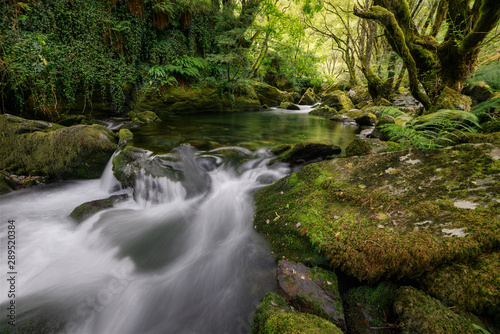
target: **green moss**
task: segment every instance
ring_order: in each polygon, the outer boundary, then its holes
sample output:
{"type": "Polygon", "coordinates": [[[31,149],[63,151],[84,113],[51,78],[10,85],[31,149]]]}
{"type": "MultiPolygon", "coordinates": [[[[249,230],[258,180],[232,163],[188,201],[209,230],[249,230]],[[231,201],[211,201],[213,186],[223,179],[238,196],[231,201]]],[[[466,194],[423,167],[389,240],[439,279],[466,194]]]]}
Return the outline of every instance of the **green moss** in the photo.
{"type": "MultiPolygon", "coordinates": [[[[346,308],[346,317],[348,328],[354,332],[359,333],[371,333],[370,327],[387,327],[388,322],[394,321],[393,310],[394,299],[397,288],[394,284],[387,282],[383,282],[373,287],[367,286],[363,286],[351,289],[344,297],[346,308]]],[[[380,333],[390,333],[390,331],[383,331],[380,333]]]]}
{"type": "Polygon", "coordinates": [[[127,144],[127,142],[131,141],[133,139],[133,135],[131,131],[128,129],[121,129],[118,134],[119,138],[119,141],[118,146],[121,147],[127,144]]]}
{"type": "Polygon", "coordinates": [[[340,329],[330,322],[326,320],[311,314],[305,314],[293,311],[291,309],[283,298],[273,293],[268,293],[259,305],[255,314],[252,326],[252,334],[294,333],[343,333],[340,329]]]}
{"type": "Polygon", "coordinates": [[[371,149],[371,145],[369,141],[358,138],[355,138],[348,144],[345,150],[346,154],[347,157],[352,156],[356,156],[369,154],[371,149]]]}
{"type": "Polygon", "coordinates": [[[496,170],[495,145],[460,145],[452,149],[403,151],[332,160],[328,162],[308,165],[300,171],[261,190],[256,196],[256,212],[255,223],[257,230],[267,238],[277,257],[311,263],[318,254],[330,259],[332,265],[361,280],[377,280],[383,277],[417,277],[443,263],[475,257],[500,245],[500,218],[496,213],[500,205],[490,199],[500,195],[500,176],[496,170]],[[457,207],[459,201],[470,201],[478,204],[475,210],[457,207]],[[465,231],[466,237],[453,237],[448,231],[465,231]]]}
{"type": "Polygon", "coordinates": [[[52,131],[52,126],[46,128],[42,131],[37,131],[18,134],[20,128],[24,132],[26,128],[23,124],[21,128],[4,119],[0,119],[0,130],[7,134],[3,139],[3,143],[0,149],[0,168],[19,174],[38,175],[47,175],[57,178],[98,178],[110,157],[116,148],[115,135],[108,129],[99,125],[86,126],[80,125],[69,127],[60,127],[52,131]]]}
{"type": "Polygon", "coordinates": [[[472,259],[465,263],[456,263],[449,265],[444,265],[438,268],[434,271],[424,276],[421,281],[424,285],[430,294],[443,301],[450,306],[458,306],[463,309],[479,314],[486,314],[492,316],[500,315],[500,253],[497,251],[492,253],[482,255],[476,259],[472,259]]]}
{"type": "Polygon", "coordinates": [[[313,115],[322,116],[334,116],[338,113],[337,112],[335,109],[330,107],[326,105],[319,106],[321,107],[316,108],[309,112],[309,114],[313,115]]]}
{"type": "Polygon", "coordinates": [[[88,202],[82,204],[77,207],[71,212],[70,217],[78,222],[82,221],[88,217],[104,209],[113,207],[113,204],[110,198],[105,199],[88,202]]]}
{"type": "Polygon", "coordinates": [[[15,189],[15,183],[9,178],[1,174],[0,175],[0,194],[8,193],[9,192],[15,189]]]}
{"type": "Polygon", "coordinates": [[[451,310],[439,301],[420,291],[412,287],[402,287],[397,290],[394,307],[395,311],[399,316],[401,321],[400,325],[404,332],[415,333],[473,333],[477,332],[477,326],[482,327],[477,319],[471,315],[457,310],[451,310]]]}

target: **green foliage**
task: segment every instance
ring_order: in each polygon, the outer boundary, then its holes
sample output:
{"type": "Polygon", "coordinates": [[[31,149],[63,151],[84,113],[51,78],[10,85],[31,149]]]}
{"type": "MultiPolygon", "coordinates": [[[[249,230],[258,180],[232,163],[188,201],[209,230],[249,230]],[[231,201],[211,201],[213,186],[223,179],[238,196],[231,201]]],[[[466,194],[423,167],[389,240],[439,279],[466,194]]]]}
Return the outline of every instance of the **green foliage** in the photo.
{"type": "Polygon", "coordinates": [[[486,82],[492,89],[496,91],[500,91],[500,62],[495,61],[485,65],[479,67],[465,83],[473,85],[482,82],[486,82]]]}
{"type": "Polygon", "coordinates": [[[496,111],[497,114],[500,109],[500,97],[496,98],[494,98],[490,100],[484,101],[475,106],[471,113],[475,115],[476,117],[481,118],[485,118],[489,119],[492,118],[492,114],[496,111]]]}
{"type": "Polygon", "coordinates": [[[380,107],[378,106],[373,109],[381,111],[380,112],[380,116],[378,117],[387,116],[385,115],[395,118],[406,115],[406,113],[405,113],[396,107],[384,106],[380,107]]]}
{"type": "Polygon", "coordinates": [[[389,136],[390,140],[398,142],[404,146],[419,148],[436,148],[444,146],[443,143],[453,143],[453,137],[457,137],[468,132],[471,133],[477,132],[479,125],[477,116],[468,112],[457,110],[441,110],[431,114],[415,118],[403,125],[393,124],[386,124],[380,127],[389,136]]]}

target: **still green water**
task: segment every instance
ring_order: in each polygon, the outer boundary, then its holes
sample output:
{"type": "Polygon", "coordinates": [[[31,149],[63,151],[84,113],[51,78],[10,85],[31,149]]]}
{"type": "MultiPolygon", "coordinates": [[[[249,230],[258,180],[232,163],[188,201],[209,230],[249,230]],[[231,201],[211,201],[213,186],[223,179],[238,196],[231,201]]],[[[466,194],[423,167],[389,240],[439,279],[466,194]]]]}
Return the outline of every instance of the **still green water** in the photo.
{"type": "Polygon", "coordinates": [[[357,127],[345,125],[332,121],[324,117],[309,115],[310,108],[304,106],[302,111],[292,111],[276,109],[261,112],[201,115],[180,115],[164,116],[162,122],[148,124],[132,131],[134,135],[134,145],[158,153],[165,153],[182,144],[189,144],[203,151],[220,147],[237,146],[253,149],[271,147],[281,144],[292,144],[307,140],[329,139],[344,150],[348,143],[355,138],[357,127]]]}

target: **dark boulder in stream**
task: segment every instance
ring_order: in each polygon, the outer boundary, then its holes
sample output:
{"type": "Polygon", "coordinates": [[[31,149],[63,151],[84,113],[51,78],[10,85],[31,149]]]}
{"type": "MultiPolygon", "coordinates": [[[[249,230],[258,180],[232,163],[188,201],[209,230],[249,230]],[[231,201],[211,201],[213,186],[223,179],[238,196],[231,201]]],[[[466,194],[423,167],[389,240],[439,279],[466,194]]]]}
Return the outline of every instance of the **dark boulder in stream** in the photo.
{"type": "Polygon", "coordinates": [[[277,154],[277,157],[271,160],[270,164],[281,162],[289,163],[296,165],[325,159],[341,153],[341,149],[339,146],[335,146],[330,140],[318,140],[316,141],[307,141],[292,145],[287,146],[285,145],[280,145],[272,150],[273,153],[277,154]]]}
{"type": "Polygon", "coordinates": [[[82,204],[77,207],[71,212],[70,217],[79,223],[83,221],[96,213],[103,210],[114,207],[115,204],[124,201],[128,198],[129,195],[123,194],[121,195],[113,195],[106,199],[102,199],[98,200],[90,201],[82,204]]]}

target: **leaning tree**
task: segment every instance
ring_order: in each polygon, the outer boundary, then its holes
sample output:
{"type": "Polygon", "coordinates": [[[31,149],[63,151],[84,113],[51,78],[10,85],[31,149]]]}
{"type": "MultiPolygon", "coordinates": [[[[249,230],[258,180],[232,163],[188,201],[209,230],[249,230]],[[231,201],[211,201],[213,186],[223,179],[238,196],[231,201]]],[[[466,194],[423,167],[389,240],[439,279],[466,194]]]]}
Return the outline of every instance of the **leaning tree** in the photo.
{"type": "Polygon", "coordinates": [[[435,38],[435,34],[425,35],[420,32],[413,20],[409,5],[407,0],[374,0],[373,5],[366,9],[354,8],[354,15],[366,19],[373,20],[383,26],[386,37],[393,50],[401,57],[408,71],[411,94],[423,104],[425,108],[429,109],[433,101],[446,86],[459,91],[463,80],[473,72],[481,46],[487,36],[496,26],[500,18],[500,0],[441,0],[435,12],[434,25],[432,31],[438,31],[442,24],[447,24],[447,30],[442,42],[438,42],[435,38]]]}

